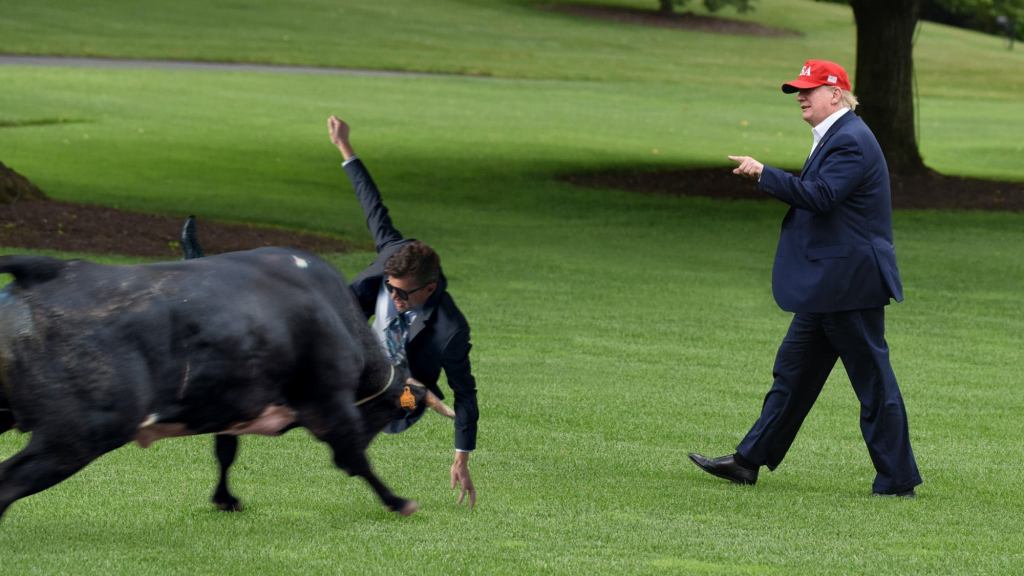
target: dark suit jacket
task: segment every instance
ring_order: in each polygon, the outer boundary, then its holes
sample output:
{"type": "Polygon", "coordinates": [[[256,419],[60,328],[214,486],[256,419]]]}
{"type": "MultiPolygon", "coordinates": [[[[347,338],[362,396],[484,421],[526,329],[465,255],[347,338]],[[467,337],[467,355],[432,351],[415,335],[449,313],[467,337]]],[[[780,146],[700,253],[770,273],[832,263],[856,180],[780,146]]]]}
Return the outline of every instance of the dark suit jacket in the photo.
{"type": "Polygon", "coordinates": [[[758,188],[792,206],[783,221],[773,269],[773,293],[779,306],[787,311],[823,313],[882,307],[892,298],[902,301],[902,288],[893,245],[891,195],[887,164],[875,137],[859,117],[850,111],[840,117],[823,137],[798,177],[776,168],[764,166],[758,188]]]}
{"type": "MultiPolygon", "coordinates": [[[[475,380],[471,372],[469,353],[471,348],[469,324],[446,290],[447,281],[442,272],[438,284],[438,288],[424,306],[425,311],[432,310],[423,329],[414,335],[405,348],[412,375],[442,399],[444,395],[437,384],[442,368],[454,393],[455,429],[455,448],[463,450],[475,450],[478,415],[475,380]]],[[[376,301],[384,276],[383,268],[386,260],[411,239],[407,239],[394,227],[376,185],[360,159],[355,159],[345,165],[345,171],[352,183],[367,220],[368,227],[374,238],[378,258],[352,281],[351,286],[367,319],[374,314],[376,301]]]]}

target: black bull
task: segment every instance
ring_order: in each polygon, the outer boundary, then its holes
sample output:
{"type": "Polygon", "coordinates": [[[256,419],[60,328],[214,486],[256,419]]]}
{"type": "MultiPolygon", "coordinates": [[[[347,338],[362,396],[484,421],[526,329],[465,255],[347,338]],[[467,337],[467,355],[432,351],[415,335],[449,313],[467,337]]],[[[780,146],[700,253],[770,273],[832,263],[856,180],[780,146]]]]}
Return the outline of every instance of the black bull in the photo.
{"type": "MultiPolygon", "coordinates": [[[[317,257],[293,249],[267,248],[184,261],[132,266],[107,266],[88,262],[24,256],[0,257],[0,272],[14,275],[14,281],[0,293],[0,433],[13,428],[33,433],[24,449],[0,464],[0,518],[12,502],[59,483],[105,453],[134,440],[143,446],[163,437],[216,433],[219,444],[231,434],[276,434],[300,425],[331,447],[335,464],[351,475],[363,477],[389,509],[407,516],[417,509],[416,503],[397,496],[374,474],[364,452],[374,436],[406,411],[426,404],[447,415],[451,412],[432,394],[386,360],[341,273],[317,257]]],[[[230,462],[223,462],[222,477],[213,501],[223,509],[236,509],[239,503],[226,489],[226,469],[230,462]]]]}

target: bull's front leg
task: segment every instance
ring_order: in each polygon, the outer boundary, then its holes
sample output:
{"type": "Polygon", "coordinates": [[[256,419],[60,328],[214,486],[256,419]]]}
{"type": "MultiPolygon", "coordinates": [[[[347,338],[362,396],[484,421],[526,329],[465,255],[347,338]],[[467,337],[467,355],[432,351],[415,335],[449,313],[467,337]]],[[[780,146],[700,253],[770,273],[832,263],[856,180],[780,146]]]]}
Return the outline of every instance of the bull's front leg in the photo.
{"type": "Polygon", "coordinates": [[[211,500],[219,510],[233,512],[242,510],[242,503],[230,491],[228,485],[228,473],[235,460],[238,450],[239,441],[238,436],[219,434],[215,436],[215,452],[219,467],[219,481],[211,500]]]}
{"type": "Polygon", "coordinates": [[[332,448],[334,464],[351,476],[359,476],[367,482],[387,508],[404,516],[409,516],[419,509],[417,502],[396,496],[374,473],[365,453],[367,445],[361,425],[360,415],[357,409],[349,403],[339,402],[331,406],[320,405],[313,411],[308,412],[301,418],[308,429],[332,448]]]}
{"type": "Polygon", "coordinates": [[[365,454],[365,448],[348,440],[338,441],[328,441],[333,451],[335,464],[350,475],[361,477],[367,482],[387,508],[404,516],[409,516],[420,508],[415,501],[405,499],[395,495],[379,478],[374,472],[365,454]]]}

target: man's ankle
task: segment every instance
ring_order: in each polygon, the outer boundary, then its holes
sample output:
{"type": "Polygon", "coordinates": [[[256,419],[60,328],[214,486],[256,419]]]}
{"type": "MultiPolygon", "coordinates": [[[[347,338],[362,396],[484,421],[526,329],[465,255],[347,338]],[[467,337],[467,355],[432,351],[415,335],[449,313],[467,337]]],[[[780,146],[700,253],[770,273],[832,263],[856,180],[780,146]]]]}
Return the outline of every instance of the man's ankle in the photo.
{"type": "Polygon", "coordinates": [[[740,466],[749,470],[756,470],[760,467],[758,465],[754,464],[745,458],[737,452],[733,456],[734,461],[740,466]]]}

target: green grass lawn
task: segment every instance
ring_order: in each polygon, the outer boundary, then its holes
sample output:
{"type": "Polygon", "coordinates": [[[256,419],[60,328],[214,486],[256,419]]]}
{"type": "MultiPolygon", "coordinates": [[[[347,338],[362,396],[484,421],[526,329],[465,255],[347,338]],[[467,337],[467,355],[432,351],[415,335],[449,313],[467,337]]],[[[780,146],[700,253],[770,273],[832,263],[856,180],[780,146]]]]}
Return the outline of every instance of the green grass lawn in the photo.
{"type": "MultiPolygon", "coordinates": [[[[207,502],[216,475],[209,438],[174,439],[112,452],[63,484],[13,505],[0,525],[0,574],[503,574],[1011,574],[1024,565],[1017,484],[1024,394],[1019,385],[1024,316],[1020,311],[1024,217],[1018,214],[897,212],[894,231],[908,300],[888,309],[888,338],[910,416],[911,435],[925,482],[913,502],[871,498],[872,469],[858,429],[858,404],[842,370],[837,368],[783,466],[748,489],[705,476],[686,460],[687,451],[729,452],[756,417],[789,316],[776,308],[770,294],[770,264],[784,205],[667,198],[568,187],[553,180],[554,173],[605,166],[725,165],[725,154],[745,152],[784,166],[798,166],[809,136],[792,100],[777,91],[807,56],[853,59],[849,9],[810,1],[761,2],[753,18],[809,32],[804,38],[769,40],[616,28],[536,10],[525,2],[431,0],[381,3],[293,2],[288,9],[241,2],[121,3],[0,2],[0,51],[255,61],[483,73],[494,77],[382,78],[210,72],[0,67],[0,160],[29,176],[54,198],[205,219],[249,221],[367,238],[361,215],[326,135],[325,116],[337,112],[353,124],[353,142],[380,184],[399,229],[433,244],[441,253],[452,293],[471,322],[482,416],[479,446],[471,462],[481,501],[473,514],[457,507],[447,486],[451,425],[431,417],[401,436],[379,437],[370,452],[379,474],[400,494],[418,499],[424,510],[407,520],[385,513],[367,487],[333,469],[326,449],[304,432],[244,440],[233,486],[248,508],[235,516],[215,512],[207,502]]],[[[918,43],[922,152],[942,172],[1024,180],[1018,131],[1020,77],[997,76],[998,67],[1021,70],[1021,52],[1002,51],[997,40],[926,24],[918,43]]],[[[370,253],[326,255],[350,276],[371,260],[370,253]]],[[[0,435],[0,459],[15,453],[28,436],[0,435]]]]}
{"type": "MultiPolygon", "coordinates": [[[[853,76],[855,41],[850,8],[806,0],[776,0],[757,2],[757,11],[742,15],[724,9],[721,14],[800,32],[803,36],[781,38],[743,37],[678,31],[582,19],[548,10],[544,6],[573,3],[563,0],[389,0],[377,3],[348,0],[290,0],[286,2],[183,0],[171,3],[125,0],[23,2],[18,0],[0,0],[0,53],[66,55],[257,62],[457,73],[524,78],[555,78],[668,82],[683,86],[725,82],[740,90],[774,85],[792,76],[807,57],[829,58],[845,63],[853,76]]],[[[942,93],[972,100],[982,97],[1018,102],[1024,78],[1011,72],[1024,66],[1024,51],[1007,51],[1003,39],[925,23],[916,42],[917,77],[923,94],[942,93]]],[[[638,7],[656,7],[656,0],[590,0],[596,4],[638,7]]]]}

